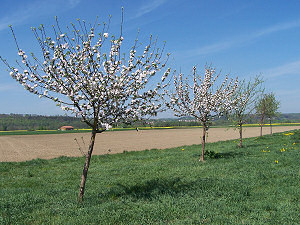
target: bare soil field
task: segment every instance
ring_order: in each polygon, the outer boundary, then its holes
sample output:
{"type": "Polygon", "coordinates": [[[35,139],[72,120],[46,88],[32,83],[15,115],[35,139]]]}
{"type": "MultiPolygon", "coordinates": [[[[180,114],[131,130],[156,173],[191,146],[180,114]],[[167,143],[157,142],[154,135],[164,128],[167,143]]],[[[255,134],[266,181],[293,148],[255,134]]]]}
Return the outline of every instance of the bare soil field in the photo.
{"type": "MultiPolygon", "coordinates": [[[[0,136],[0,161],[4,162],[15,161],[24,161],[38,158],[47,159],[55,158],[61,156],[82,156],[79,150],[79,146],[74,139],[76,138],[83,151],[86,152],[88,147],[90,137],[90,133],[70,133],[66,134],[32,135],[16,135],[0,136]]],[[[97,135],[93,155],[120,153],[124,151],[137,151],[154,148],[159,149],[177,147],[186,145],[201,144],[201,139],[202,129],[192,128],[194,129],[173,129],[151,130],[143,130],[137,131],[133,130],[127,131],[121,131],[105,132],[97,135]]],[[[211,128],[208,132],[208,142],[214,142],[223,140],[238,139],[238,131],[231,128],[211,128]]],[[[259,135],[260,127],[248,127],[244,129],[244,137],[254,137],[259,135]]],[[[282,132],[296,129],[300,129],[300,126],[279,126],[273,128],[273,132],[282,132]]],[[[269,127],[265,127],[262,134],[269,134],[269,127]]]]}

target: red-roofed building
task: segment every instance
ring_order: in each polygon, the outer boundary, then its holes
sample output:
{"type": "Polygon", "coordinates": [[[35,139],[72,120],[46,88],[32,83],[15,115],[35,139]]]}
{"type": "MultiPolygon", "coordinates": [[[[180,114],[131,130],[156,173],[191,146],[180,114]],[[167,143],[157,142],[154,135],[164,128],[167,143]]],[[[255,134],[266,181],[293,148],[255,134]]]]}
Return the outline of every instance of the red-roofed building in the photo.
{"type": "Polygon", "coordinates": [[[59,129],[63,131],[70,130],[74,130],[74,127],[72,126],[63,126],[59,129]]]}

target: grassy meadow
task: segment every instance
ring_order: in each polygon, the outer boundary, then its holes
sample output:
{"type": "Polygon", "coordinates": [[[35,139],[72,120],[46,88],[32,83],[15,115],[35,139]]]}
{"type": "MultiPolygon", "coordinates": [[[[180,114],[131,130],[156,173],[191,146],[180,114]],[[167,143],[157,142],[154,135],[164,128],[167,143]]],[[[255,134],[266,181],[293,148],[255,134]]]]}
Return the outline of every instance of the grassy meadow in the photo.
{"type": "Polygon", "coordinates": [[[237,148],[238,140],[213,143],[207,143],[206,163],[199,162],[200,145],[196,145],[160,150],[149,150],[138,152],[125,152],[121,154],[96,156],[92,157],[86,188],[84,203],[77,203],[77,197],[84,158],[71,158],[63,157],[50,160],[43,160],[39,159],[25,162],[13,163],[0,163],[0,224],[300,224],[300,130],[281,133],[255,138],[244,139],[244,148],[237,148]]]}

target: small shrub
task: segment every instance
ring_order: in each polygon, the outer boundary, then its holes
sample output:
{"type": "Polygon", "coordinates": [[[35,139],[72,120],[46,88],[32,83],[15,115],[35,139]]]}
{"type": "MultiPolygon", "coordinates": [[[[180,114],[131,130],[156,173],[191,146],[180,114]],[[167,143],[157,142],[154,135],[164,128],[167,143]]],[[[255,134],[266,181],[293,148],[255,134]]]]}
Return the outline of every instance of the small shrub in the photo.
{"type": "Polygon", "coordinates": [[[222,158],[223,156],[219,153],[212,151],[207,150],[206,152],[205,150],[205,156],[211,159],[213,159],[222,158]]]}

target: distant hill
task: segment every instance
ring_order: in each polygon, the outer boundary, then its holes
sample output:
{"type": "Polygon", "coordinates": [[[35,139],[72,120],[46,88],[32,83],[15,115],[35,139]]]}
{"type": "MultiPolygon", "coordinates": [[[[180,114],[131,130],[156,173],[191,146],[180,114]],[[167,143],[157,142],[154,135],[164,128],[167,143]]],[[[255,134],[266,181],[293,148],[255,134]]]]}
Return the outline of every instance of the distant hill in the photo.
{"type": "Polygon", "coordinates": [[[300,122],[300,113],[284,113],[280,114],[280,115],[277,120],[281,122],[288,122],[286,123],[293,122],[300,122]]]}
{"type": "MultiPolygon", "coordinates": [[[[24,114],[0,114],[0,131],[19,130],[56,130],[63,126],[67,125],[72,126],[76,129],[89,128],[85,123],[81,122],[80,118],[78,118],[67,116],[49,116],[24,114]]],[[[152,119],[146,122],[137,122],[131,125],[125,124],[119,124],[118,127],[136,127],[149,126],[158,127],[181,126],[198,126],[202,124],[191,117],[185,117],[183,118],[172,118],[152,119]]],[[[287,123],[300,122],[300,113],[281,113],[278,118],[274,119],[273,123],[287,123]]],[[[232,124],[225,118],[220,118],[212,121],[212,125],[217,126],[228,125],[232,124]]],[[[258,119],[254,117],[248,123],[258,123],[258,119]]]]}
{"type": "Polygon", "coordinates": [[[71,117],[67,116],[48,116],[36,115],[24,114],[26,115],[20,114],[0,114],[0,130],[2,131],[13,130],[56,130],[60,128],[61,126],[68,125],[72,126],[76,129],[83,128],[88,128],[86,124],[82,122],[81,122],[80,118],[71,117]]]}

